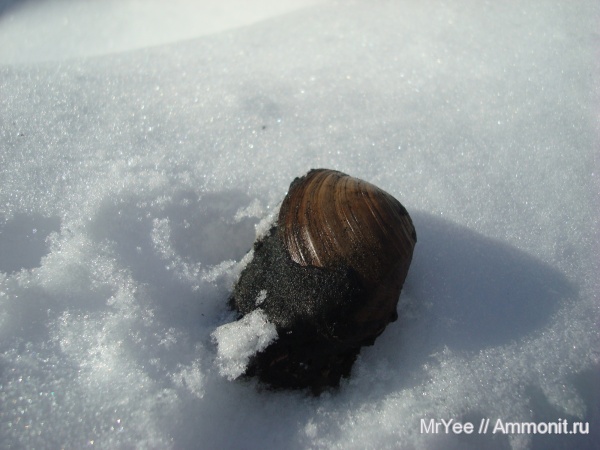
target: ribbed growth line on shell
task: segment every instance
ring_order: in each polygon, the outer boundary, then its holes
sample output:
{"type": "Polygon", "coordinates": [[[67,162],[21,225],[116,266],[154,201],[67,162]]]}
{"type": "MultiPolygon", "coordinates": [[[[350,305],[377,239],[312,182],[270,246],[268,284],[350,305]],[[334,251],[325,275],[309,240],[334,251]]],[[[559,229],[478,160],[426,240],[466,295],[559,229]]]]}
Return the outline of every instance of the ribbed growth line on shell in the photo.
{"type": "Polygon", "coordinates": [[[404,207],[388,193],[367,182],[333,170],[317,169],[294,181],[281,207],[278,221],[283,241],[293,261],[301,265],[326,268],[342,264],[352,267],[365,281],[376,283],[386,276],[390,270],[396,270],[400,261],[411,259],[416,237],[413,225],[404,207]]]}

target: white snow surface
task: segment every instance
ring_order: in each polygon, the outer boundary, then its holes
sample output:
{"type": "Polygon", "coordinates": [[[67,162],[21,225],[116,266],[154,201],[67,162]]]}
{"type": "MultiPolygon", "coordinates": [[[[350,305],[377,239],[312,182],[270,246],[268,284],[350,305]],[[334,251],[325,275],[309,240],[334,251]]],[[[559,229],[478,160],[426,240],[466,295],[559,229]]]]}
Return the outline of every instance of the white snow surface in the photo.
{"type": "Polygon", "coordinates": [[[320,0],[252,0],[250,5],[247,0],[170,0],[167,6],[163,0],[0,0],[0,63],[17,63],[58,60],[104,54],[135,49],[193,38],[249,24],[317,3],[320,0]]]}
{"type": "MultiPolygon", "coordinates": [[[[1,448],[228,448],[447,449],[596,448],[600,439],[599,233],[600,183],[600,5],[595,1],[366,1],[316,2],[305,8],[274,9],[244,21],[238,17],[192,35],[160,37],[161,46],[146,34],[120,54],[121,47],[80,47],[65,56],[54,46],[43,58],[26,40],[36,27],[0,32],[3,47],[10,42],[0,73],[0,442],[1,448]],[[400,299],[399,317],[358,359],[348,380],[317,398],[303,392],[269,391],[252,380],[229,380],[221,375],[218,348],[211,335],[233,319],[225,304],[257,233],[263,233],[293,178],[317,167],[334,168],[374,183],[398,198],[411,213],[418,235],[413,262],[400,299]],[[429,418],[479,423],[481,419],[546,422],[564,420],[589,422],[588,435],[420,433],[420,421],[429,418]]],[[[92,19],[69,2],[8,2],[0,10],[0,31],[7,21],[42,23],[35,7],[52,9],[51,17],[110,30],[110,14],[92,19]]],[[[161,34],[160,7],[147,7],[161,34]]],[[[67,26],[57,35],[65,42],[78,41],[67,26]]]]}

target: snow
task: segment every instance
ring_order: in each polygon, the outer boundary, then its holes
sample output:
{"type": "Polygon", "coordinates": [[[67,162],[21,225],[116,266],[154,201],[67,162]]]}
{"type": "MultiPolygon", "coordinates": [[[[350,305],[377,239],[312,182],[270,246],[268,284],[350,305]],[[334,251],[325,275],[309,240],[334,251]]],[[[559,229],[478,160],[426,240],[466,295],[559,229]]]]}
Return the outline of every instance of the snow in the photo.
{"type": "MultiPolygon", "coordinates": [[[[275,326],[269,322],[265,313],[260,308],[253,311],[237,321],[225,324],[217,328],[212,335],[217,344],[217,362],[220,374],[231,380],[238,378],[245,372],[251,357],[264,349],[278,338],[275,326]]],[[[266,296],[261,293],[257,299],[257,304],[261,297],[263,301],[266,296]]]]}
{"type": "Polygon", "coordinates": [[[63,60],[75,57],[86,57],[136,49],[194,38],[249,24],[314,4],[318,0],[254,0],[251,8],[242,0],[173,0],[168,9],[161,0],[108,0],[85,2],[74,0],[44,0],[32,1],[4,0],[0,6],[0,61],[11,63],[20,63],[63,60]]]}
{"type": "Polygon", "coordinates": [[[101,12],[97,2],[4,2],[0,8],[0,436],[2,448],[595,448],[600,437],[599,199],[600,9],[596,1],[432,2],[260,2],[256,9],[232,0],[216,11],[208,2],[162,7],[163,3],[126,0],[101,12]],[[418,237],[414,260],[400,299],[399,317],[370,347],[363,349],[349,379],[338,389],[314,398],[303,392],[270,392],[251,380],[234,379],[250,353],[274,336],[261,316],[236,322],[225,304],[237,276],[250,259],[253,241],[268,229],[292,179],[316,167],[337,169],[375,184],[397,197],[412,215],[418,237]],[[477,429],[481,418],[519,422],[589,421],[589,435],[421,434],[420,420],[472,421],[477,429]]]}

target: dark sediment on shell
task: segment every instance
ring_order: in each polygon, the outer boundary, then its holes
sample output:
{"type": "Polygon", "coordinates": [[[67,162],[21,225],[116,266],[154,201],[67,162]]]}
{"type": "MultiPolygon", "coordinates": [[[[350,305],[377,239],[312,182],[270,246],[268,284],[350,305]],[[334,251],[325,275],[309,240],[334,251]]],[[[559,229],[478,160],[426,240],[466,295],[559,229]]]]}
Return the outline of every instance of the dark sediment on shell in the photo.
{"type": "MultiPolygon", "coordinates": [[[[349,376],[354,361],[362,346],[371,345],[389,322],[397,320],[396,307],[411,259],[416,236],[407,212],[397,200],[372,185],[336,171],[310,171],[305,177],[295,179],[283,204],[277,225],[271,228],[268,234],[254,244],[254,257],[241,274],[229,303],[242,317],[258,308],[263,310],[269,321],[277,327],[278,339],[252,358],[246,372],[250,376],[256,375],[263,382],[275,388],[310,388],[315,394],[330,386],[337,386],[341,378],[349,376]],[[289,239],[290,222],[294,227],[296,220],[312,220],[306,214],[299,219],[290,219],[286,214],[297,212],[289,201],[290,195],[301,197],[295,190],[304,189],[314,176],[336,180],[347,178],[361,189],[368,188],[370,197],[366,199],[359,197],[355,207],[366,212],[366,225],[371,226],[372,193],[385,195],[381,208],[391,217],[382,230],[373,231],[400,244],[383,256],[386,246],[376,234],[370,240],[370,245],[353,251],[346,257],[337,259],[328,255],[326,267],[298,262],[290,253],[289,239]],[[369,266],[364,261],[370,261],[379,270],[374,274],[363,269],[369,266]],[[257,302],[263,292],[267,293],[263,301],[257,302]],[[398,238],[396,233],[406,237],[398,238]]],[[[319,228],[310,224],[312,236],[320,237],[319,228]]],[[[313,203],[307,210],[311,213],[317,206],[313,203]]],[[[335,218],[327,218],[330,225],[335,218]]]]}
{"type": "Polygon", "coordinates": [[[356,331],[349,328],[352,312],[359,308],[366,293],[352,269],[339,267],[327,270],[315,267],[303,267],[292,261],[285,250],[277,229],[273,227],[265,238],[254,245],[254,258],[240,276],[229,304],[243,316],[260,307],[278,330],[278,339],[265,350],[254,357],[247,371],[247,375],[258,375],[261,380],[275,387],[300,388],[309,387],[318,392],[323,386],[336,386],[342,376],[347,376],[361,345],[365,345],[371,342],[344,342],[356,331]],[[268,294],[258,306],[256,300],[264,289],[268,294]]]}

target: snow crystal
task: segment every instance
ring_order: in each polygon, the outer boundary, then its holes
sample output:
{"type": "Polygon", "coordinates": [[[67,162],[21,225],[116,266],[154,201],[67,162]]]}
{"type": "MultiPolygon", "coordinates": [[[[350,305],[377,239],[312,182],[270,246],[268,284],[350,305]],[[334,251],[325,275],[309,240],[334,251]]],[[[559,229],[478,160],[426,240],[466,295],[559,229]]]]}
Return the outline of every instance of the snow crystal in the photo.
{"type": "Polygon", "coordinates": [[[259,200],[255,199],[251,204],[245,207],[241,208],[235,213],[234,218],[235,221],[238,222],[247,217],[251,217],[262,218],[264,215],[264,210],[259,200]]]}
{"type": "Polygon", "coordinates": [[[259,223],[255,225],[256,240],[259,240],[266,236],[270,229],[275,225],[279,211],[280,205],[273,209],[264,217],[262,219],[259,223]]]}
{"type": "Polygon", "coordinates": [[[258,305],[262,304],[267,297],[267,290],[261,290],[259,293],[259,294],[256,299],[256,305],[258,305]]]}

